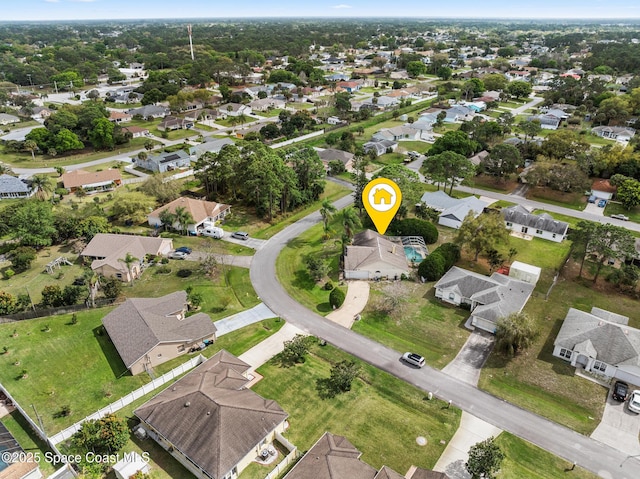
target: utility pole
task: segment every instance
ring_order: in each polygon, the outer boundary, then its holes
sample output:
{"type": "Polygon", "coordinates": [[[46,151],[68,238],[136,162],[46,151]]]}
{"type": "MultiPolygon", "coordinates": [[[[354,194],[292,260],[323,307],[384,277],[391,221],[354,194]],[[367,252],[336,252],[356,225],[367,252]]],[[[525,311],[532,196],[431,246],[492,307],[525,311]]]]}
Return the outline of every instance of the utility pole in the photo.
{"type": "Polygon", "coordinates": [[[54,81],[54,86],[56,94],[58,94],[58,90],[57,83],[58,82],[54,81]]]}

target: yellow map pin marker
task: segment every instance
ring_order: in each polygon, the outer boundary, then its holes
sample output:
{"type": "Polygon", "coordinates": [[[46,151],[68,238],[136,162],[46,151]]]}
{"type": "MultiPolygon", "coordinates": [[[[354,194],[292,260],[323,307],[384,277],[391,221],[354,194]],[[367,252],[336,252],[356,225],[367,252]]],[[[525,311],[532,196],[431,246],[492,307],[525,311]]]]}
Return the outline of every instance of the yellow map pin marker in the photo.
{"type": "Polygon", "coordinates": [[[371,218],[377,230],[380,234],[384,234],[399,208],[402,200],[402,194],[397,184],[392,180],[385,178],[378,178],[369,182],[365,187],[362,194],[363,205],[371,218]]]}

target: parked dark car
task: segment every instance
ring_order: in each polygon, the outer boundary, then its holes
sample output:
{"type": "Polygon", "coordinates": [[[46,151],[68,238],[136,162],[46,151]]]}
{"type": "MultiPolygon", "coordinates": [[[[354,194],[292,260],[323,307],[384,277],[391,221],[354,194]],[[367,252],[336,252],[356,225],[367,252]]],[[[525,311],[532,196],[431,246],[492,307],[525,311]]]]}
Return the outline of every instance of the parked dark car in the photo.
{"type": "Polygon", "coordinates": [[[186,254],[190,254],[192,253],[192,249],[188,247],[184,246],[176,249],[175,251],[180,252],[182,252],[186,254]]]}
{"type": "Polygon", "coordinates": [[[616,381],[613,387],[612,398],[617,401],[621,402],[625,401],[628,395],[629,391],[629,386],[625,383],[621,381],[616,381]]]}

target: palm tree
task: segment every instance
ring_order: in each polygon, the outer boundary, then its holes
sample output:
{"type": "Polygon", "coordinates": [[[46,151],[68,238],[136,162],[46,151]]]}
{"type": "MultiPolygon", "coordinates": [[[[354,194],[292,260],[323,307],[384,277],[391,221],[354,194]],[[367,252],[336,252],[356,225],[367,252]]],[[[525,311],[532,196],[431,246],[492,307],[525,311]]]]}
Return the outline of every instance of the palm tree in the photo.
{"type": "Polygon", "coordinates": [[[179,223],[179,226],[182,234],[184,234],[189,224],[194,222],[193,218],[190,212],[187,211],[185,207],[177,207],[175,210],[175,221],[179,223]]]}
{"type": "Polygon", "coordinates": [[[12,174],[13,172],[10,166],[0,162],[0,174],[12,174]]]}
{"type": "Polygon", "coordinates": [[[344,228],[345,234],[349,243],[352,239],[354,235],[354,231],[361,226],[361,222],[359,217],[356,211],[353,207],[349,207],[344,209],[342,213],[342,223],[344,228]]]}
{"type": "Polygon", "coordinates": [[[328,236],[329,232],[329,228],[328,224],[333,215],[337,210],[335,206],[328,200],[324,200],[320,209],[319,212],[323,220],[325,236],[328,236]]]}
{"type": "Polygon", "coordinates": [[[125,256],[125,258],[122,258],[118,260],[126,265],[128,273],[129,273],[129,281],[131,285],[132,287],[133,285],[134,277],[132,269],[132,265],[137,262],[139,261],[139,259],[133,256],[131,253],[127,252],[125,256]]]}
{"type": "Polygon", "coordinates": [[[164,231],[166,231],[168,227],[172,227],[176,220],[176,215],[170,212],[168,208],[164,210],[159,213],[159,218],[164,228],[164,231]]]}
{"type": "Polygon", "coordinates": [[[38,146],[36,142],[32,140],[29,140],[25,141],[23,146],[25,150],[30,151],[32,155],[32,159],[35,160],[35,156],[34,152],[38,149],[38,146]]]}
{"type": "Polygon", "coordinates": [[[48,193],[52,192],[54,187],[50,177],[43,174],[37,174],[32,177],[31,181],[31,185],[35,192],[36,196],[40,199],[44,201],[48,193]]]}

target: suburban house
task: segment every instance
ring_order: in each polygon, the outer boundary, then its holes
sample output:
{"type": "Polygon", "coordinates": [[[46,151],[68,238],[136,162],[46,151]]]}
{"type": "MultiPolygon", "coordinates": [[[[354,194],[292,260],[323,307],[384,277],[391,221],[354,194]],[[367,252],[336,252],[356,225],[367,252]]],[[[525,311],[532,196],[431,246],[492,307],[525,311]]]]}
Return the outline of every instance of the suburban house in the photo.
{"type": "Polygon", "coordinates": [[[591,194],[594,198],[599,199],[611,200],[617,191],[617,187],[613,186],[608,179],[597,179],[592,183],[591,194]]]}
{"type": "Polygon", "coordinates": [[[380,156],[385,154],[396,150],[399,144],[395,141],[386,139],[378,139],[372,138],[371,140],[363,144],[363,149],[365,153],[369,153],[371,151],[375,152],[376,156],[380,156]]]}
{"type": "Polygon", "coordinates": [[[353,166],[354,154],[342,150],[336,149],[329,148],[325,149],[316,149],[318,155],[327,171],[329,168],[329,163],[332,161],[340,161],[344,166],[347,171],[353,171],[353,166]]]}
{"type": "Polygon", "coordinates": [[[347,92],[352,93],[357,91],[363,86],[364,82],[363,80],[347,80],[345,81],[341,81],[337,82],[336,87],[341,88],[347,92]]]}
{"type": "Polygon", "coordinates": [[[366,230],[355,235],[352,244],[346,247],[344,258],[344,279],[363,279],[400,278],[403,274],[408,275],[409,266],[402,242],[379,234],[371,230],[366,230]]]}
{"type": "Polygon", "coordinates": [[[570,363],[572,366],[606,380],[616,379],[628,382],[632,384],[640,384],[640,330],[628,326],[629,318],[593,306],[590,313],[570,308],[554,342],[553,355],[570,363]]]}
{"type": "Polygon", "coordinates": [[[177,291],[162,297],[156,298],[130,298],[108,314],[102,320],[104,327],[125,365],[133,376],[188,352],[192,348],[215,341],[216,327],[207,314],[199,313],[187,317],[187,292],[177,291]]]}
{"type": "Polygon", "coordinates": [[[482,213],[487,205],[489,204],[473,196],[471,196],[460,199],[453,198],[443,191],[439,190],[434,192],[425,192],[421,198],[421,206],[433,209],[440,212],[439,219],[439,224],[453,228],[458,229],[468,214],[473,210],[475,218],[482,213]]]}
{"type": "Polygon", "coordinates": [[[30,198],[36,191],[25,181],[19,178],[6,174],[2,174],[0,177],[0,199],[30,198]]]}
{"type": "Polygon", "coordinates": [[[550,129],[555,130],[559,127],[563,120],[568,119],[569,115],[562,110],[558,109],[548,109],[545,113],[537,115],[531,116],[527,119],[530,121],[536,120],[540,121],[541,129],[550,129]]]}
{"type": "Polygon", "coordinates": [[[379,140],[388,140],[392,141],[409,140],[415,140],[419,139],[420,135],[419,130],[406,126],[402,125],[391,128],[385,128],[380,130],[372,135],[372,139],[379,140]]]}
{"type": "Polygon", "coordinates": [[[159,256],[169,253],[173,248],[173,244],[171,238],[148,237],[142,236],[99,233],[95,235],[80,255],[84,261],[91,261],[91,269],[98,274],[108,277],[113,277],[128,282],[138,277],[141,273],[141,265],[146,255],[159,256]],[[128,253],[136,259],[129,267],[123,262],[128,253]]]}
{"type": "Polygon", "coordinates": [[[516,205],[508,208],[503,208],[501,212],[504,218],[507,229],[518,234],[541,238],[556,242],[562,242],[565,238],[568,232],[568,223],[556,220],[550,215],[546,213],[535,215],[521,205],[516,205]]]}
{"type": "MultiPolygon", "coordinates": [[[[184,197],[181,197],[153,211],[147,215],[149,225],[159,228],[162,224],[160,219],[162,212],[167,211],[175,215],[177,208],[182,208],[191,215],[194,222],[187,225],[187,231],[192,235],[198,235],[198,228],[205,222],[215,223],[224,219],[231,211],[230,205],[184,197]]],[[[180,230],[180,224],[177,222],[170,226],[180,230]]]]}
{"type": "Polygon", "coordinates": [[[191,129],[194,125],[194,121],[186,119],[173,116],[166,116],[156,128],[160,131],[172,131],[182,129],[191,129]]]}
{"type": "Polygon", "coordinates": [[[92,192],[109,191],[114,189],[122,184],[121,172],[117,169],[108,169],[94,172],[90,172],[80,169],[78,169],[62,174],[62,180],[64,188],[71,192],[74,192],[81,188],[88,192],[92,192]]]}
{"type": "Polygon", "coordinates": [[[237,117],[243,115],[249,115],[253,112],[251,106],[237,103],[230,103],[222,105],[217,110],[223,115],[228,116],[232,116],[237,117]]]}
{"type": "Polygon", "coordinates": [[[150,132],[148,128],[141,127],[137,126],[125,126],[127,127],[122,127],[122,131],[125,133],[130,133],[132,138],[138,138],[146,136],[148,136],[150,132]]]}
{"type": "Polygon", "coordinates": [[[206,137],[204,142],[196,145],[189,148],[189,154],[197,159],[206,153],[219,153],[222,148],[227,145],[234,145],[235,143],[229,138],[216,138],[211,137],[207,138],[206,137]]]}
{"type": "Polygon", "coordinates": [[[362,453],[344,437],[325,432],[319,439],[284,477],[284,479],[307,479],[311,478],[324,479],[448,479],[447,474],[426,470],[412,466],[404,476],[386,466],[377,470],[360,459],[362,453]]]}
{"type": "Polygon", "coordinates": [[[265,399],[246,387],[249,380],[247,376],[249,365],[226,351],[222,350],[169,387],[135,410],[134,414],[141,420],[143,430],[199,479],[236,479],[248,465],[273,446],[274,438],[286,430],[288,414],[273,400],[265,399]]]}
{"type": "Polygon", "coordinates": [[[133,116],[140,115],[143,119],[147,120],[163,118],[171,113],[169,108],[153,105],[146,105],[141,107],[127,110],[127,112],[133,116]]]}
{"type": "Polygon", "coordinates": [[[467,121],[471,120],[475,115],[475,111],[472,109],[466,106],[458,104],[452,106],[448,109],[444,110],[446,114],[446,116],[443,121],[445,122],[452,123],[467,121]]]}
{"type": "Polygon", "coordinates": [[[4,113],[0,113],[0,125],[5,125],[18,123],[21,121],[20,120],[17,116],[4,113]]]}
{"type": "Polygon", "coordinates": [[[253,111],[265,112],[271,109],[284,109],[286,105],[286,102],[282,100],[274,98],[265,98],[261,99],[257,99],[250,102],[249,105],[253,111]]]}
{"type": "Polygon", "coordinates": [[[131,121],[132,117],[132,115],[128,113],[120,111],[112,111],[114,110],[110,111],[109,121],[118,124],[131,121]]]}
{"type": "Polygon", "coordinates": [[[521,311],[526,304],[536,285],[499,273],[494,273],[489,277],[454,266],[435,284],[435,297],[445,302],[459,306],[464,305],[470,308],[471,314],[466,326],[478,328],[495,334],[496,325],[499,319],[521,311]]]}
{"type": "Polygon", "coordinates": [[[52,112],[51,110],[45,107],[41,107],[37,106],[32,109],[31,116],[30,114],[31,118],[37,121],[41,121],[41,122],[47,119],[51,116],[52,112]]]}
{"type": "Polygon", "coordinates": [[[150,155],[145,159],[141,159],[136,156],[131,158],[135,165],[151,171],[155,173],[162,173],[180,168],[189,168],[191,163],[191,156],[183,150],[179,150],[177,151],[168,153],[164,152],[157,155],[150,155]]]}
{"type": "Polygon", "coordinates": [[[598,126],[591,129],[592,134],[596,135],[602,138],[614,140],[620,142],[628,143],[634,136],[636,132],[634,128],[629,127],[613,126],[598,126]]]}

